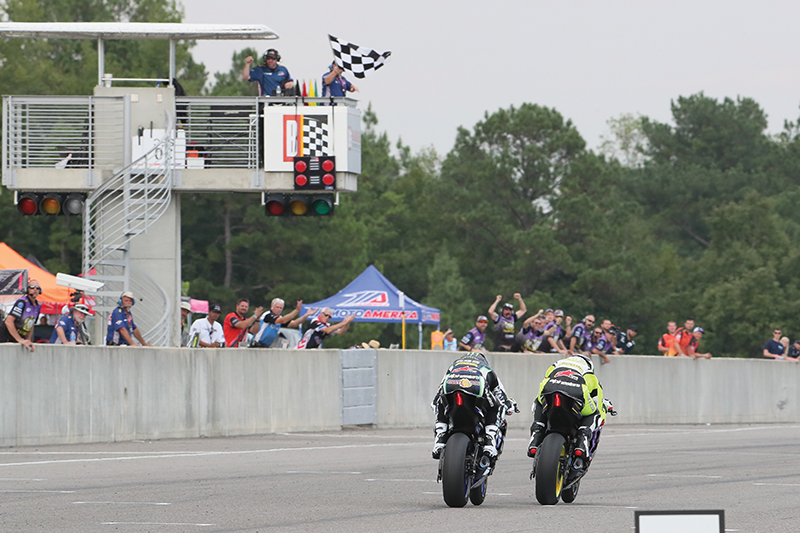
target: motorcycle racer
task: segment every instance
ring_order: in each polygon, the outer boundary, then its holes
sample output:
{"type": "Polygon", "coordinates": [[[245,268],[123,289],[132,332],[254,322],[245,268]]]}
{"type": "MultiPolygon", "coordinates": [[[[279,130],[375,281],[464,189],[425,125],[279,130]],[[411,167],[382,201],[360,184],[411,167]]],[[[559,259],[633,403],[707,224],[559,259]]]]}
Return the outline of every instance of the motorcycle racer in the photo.
{"type": "Polygon", "coordinates": [[[583,402],[574,451],[574,456],[584,458],[583,471],[587,468],[597,448],[599,441],[601,429],[608,414],[617,415],[610,402],[604,398],[603,389],[594,373],[594,366],[590,357],[582,354],[577,354],[558,361],[551,365],[539,387],[539,393],[532,406],[533,420],[531,427],[531,436],[527,452],[529,457],[535,457],[537,450],[545,436],[546,422],[543,412],[542,399],[544,391],[555,389],[567,392],[574,388],[576,394],[571,394],[579,399],[582,395],[583,402]]]}
{"type": "Polygon", "coordinates": [[[449,377],[464,374],[473,374],[482,376],[485,384],[481,398],[481,407],[484,413],[485,433],[483,455],[488,456],[492,463],[502,449],[498,450],[498,427],[501,426],[507,411],[512,414],[516,409],[516,402],[508,396],[502,384],[483,353],[474,351],[463,354],[451,364],[443,378],[431,405],[436,413],[435,434],[435,441],[432,453],[433,459],[439,459],[446,443],[449,420],[446,411],[447,403],[444,397],[445,391],[445,385],[449,377]]]}

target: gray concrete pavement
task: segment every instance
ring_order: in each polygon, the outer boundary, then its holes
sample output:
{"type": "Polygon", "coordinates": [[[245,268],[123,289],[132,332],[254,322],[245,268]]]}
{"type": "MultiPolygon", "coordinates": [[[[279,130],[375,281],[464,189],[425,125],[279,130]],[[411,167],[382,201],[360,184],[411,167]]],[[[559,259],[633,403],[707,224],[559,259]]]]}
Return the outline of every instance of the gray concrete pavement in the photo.
{"type": "Polygon", "coordinates": [[[283,434],[250,437],[9,448],[0,449],[0,531],[119,532],[224,532],[279,531],[283,532],[438,531],[575,531],[616,532],[633,531],[635,509],[725,509],[727,531],[768,532],[798,531],[800,496],[800,425],[741,426],[617,426],[612,419],[604,431],[597,456],[574,504],[542,507],[535,500],[533,483],[527,479],[531,461],[525,456],[526,432],[512,429],[483,506],[449,510],[442,501],[441,486],[435,482],[436,462],[430,459],[431,429],[397,430],[348,429],[340,432],[283,434]]]}

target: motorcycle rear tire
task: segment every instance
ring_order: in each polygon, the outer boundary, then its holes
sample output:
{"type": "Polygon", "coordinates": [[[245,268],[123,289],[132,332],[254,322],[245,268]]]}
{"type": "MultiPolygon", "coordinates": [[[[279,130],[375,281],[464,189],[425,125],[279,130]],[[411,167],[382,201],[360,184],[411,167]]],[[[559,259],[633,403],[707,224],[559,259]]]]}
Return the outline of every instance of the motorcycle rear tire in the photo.
{"type": "Polygon", "coordinates": [[[471,462],[472,457],[467,455],[469,443],[469,437],[462,433],[455,433],[448,440],[445,447],[442,471],[442,485],[444,502],[450,507],[462,507],[466,505],[470,491],[471,477],[471,465],[467,466],[467,461],[471,462]]]}
{"type": "Polygon", "coordinates": [[[557,433],[550,433],[544,439],[537,453],[537,460],[535,490],[537,501],[543,505],[555,505],[561,495],[566,473],[564,471],[562,457],[566,452],[566,442],[564,437],[557,433]]]}
{"type": "Polygon", "coordinates": [[[561,496],[562,501],[566,503],[572,503],[575,499],[579,490],[580,480],[568,488],[563,490],[561,496]]]}

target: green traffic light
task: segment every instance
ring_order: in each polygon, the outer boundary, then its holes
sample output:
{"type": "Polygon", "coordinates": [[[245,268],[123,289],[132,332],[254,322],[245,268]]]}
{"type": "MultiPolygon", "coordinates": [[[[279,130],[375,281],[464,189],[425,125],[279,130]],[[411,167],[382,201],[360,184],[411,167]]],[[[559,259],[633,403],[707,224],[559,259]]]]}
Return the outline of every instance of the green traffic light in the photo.
{"type": "Polygon", "coordinates": [[[312,204],[312,208],[317,215],[326,215],[330,213],[332,209],[332,206],[330,200],[326,198],[320,198],[314,200],[312,204]]]}

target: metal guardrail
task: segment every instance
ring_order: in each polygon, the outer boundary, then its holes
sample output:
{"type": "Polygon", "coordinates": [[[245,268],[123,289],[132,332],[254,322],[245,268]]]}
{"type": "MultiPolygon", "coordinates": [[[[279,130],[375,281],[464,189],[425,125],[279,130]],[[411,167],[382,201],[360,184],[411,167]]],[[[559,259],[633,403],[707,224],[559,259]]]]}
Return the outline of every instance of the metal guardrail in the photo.
{"type": "Polygon", "coordinates": [[[3,110],[3,173],[5,179],[7,170],[23,168],[73,168],[92,169],[120,167],[124,136],[123,127],[124,97],[72,96],[5,96],[3,110]]]}

